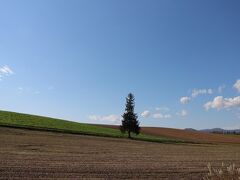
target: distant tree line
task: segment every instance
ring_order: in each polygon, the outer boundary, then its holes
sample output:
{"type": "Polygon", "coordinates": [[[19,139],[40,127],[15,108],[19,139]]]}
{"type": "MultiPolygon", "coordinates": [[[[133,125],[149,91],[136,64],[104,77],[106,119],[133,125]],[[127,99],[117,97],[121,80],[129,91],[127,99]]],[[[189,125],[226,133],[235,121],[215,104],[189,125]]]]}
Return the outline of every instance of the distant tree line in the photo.
{"type": "Polygon", "coordinates": [[[240,135],[240,130],[222,130],[224,131],[219,132],[221,131],[213,131],[210,133],[219,134],[227,134],[240,135]]]}

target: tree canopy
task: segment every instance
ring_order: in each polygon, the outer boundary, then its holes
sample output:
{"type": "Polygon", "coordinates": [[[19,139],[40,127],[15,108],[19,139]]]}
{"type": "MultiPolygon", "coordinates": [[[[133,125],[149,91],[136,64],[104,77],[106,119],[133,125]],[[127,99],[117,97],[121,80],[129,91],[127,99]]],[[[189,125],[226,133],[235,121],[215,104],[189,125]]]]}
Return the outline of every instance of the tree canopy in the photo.
{"type": "Polygon", "coordinates": [[[137,114],[134,112],[135,104],[135,99],[133,94],[131,93],[130,92],[126,99],[126,104],[125,113],[121,116],[123,117],[122,124],[120,127],[121,132],[124,133],[128,132],[128,138],[131,138],[131,132],[136,134],[137,136],[140,132],[140,128],[137,114]]]}

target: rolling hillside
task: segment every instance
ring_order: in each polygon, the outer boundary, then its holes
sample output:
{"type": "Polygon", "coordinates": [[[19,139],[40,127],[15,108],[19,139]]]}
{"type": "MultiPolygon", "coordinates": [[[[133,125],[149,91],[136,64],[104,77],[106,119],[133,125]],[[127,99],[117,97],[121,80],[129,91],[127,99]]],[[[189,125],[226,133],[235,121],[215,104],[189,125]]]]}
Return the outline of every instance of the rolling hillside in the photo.
{"type": "MultiPolygon", "coordinates": [[[[128,135],[123,135],[118,129],[118,128],[113,129],[115,128],[102,127],[94,125],[80,123],[57,119],[46,117],[32,115],[13,112],[4,111],[0,111],[0,126],[19,128],[29,129],[34,130],[39,130],[59,132],[66,133],[86,135],[100,136],[105,137],[109,137],[126,138],[127,136],[128,135]]],[[[181,143],[185,141],[183,141],[175,138],[171,138],[141,134],[137,136],[134,136],[133,134],[133,138],[137,140],[150,141],[156,142],[175,143],[181,143]]]]}
{"type": "Polygon", "coordinates": [[[120,137],[121,135],[117,130],[108,128],[93,126],[94,125],[83,124],[75,122],[68,121],[46,117],[38,116],[31,115],[4,111],[0,111],[0,125],[5,126],[22,128],[33,129],[42,130],[57,131],[69,133],[76,133],[90,135],[108,136],[115,137],[120,137]]]}
{"type": "MultiPolygon", "coordinates": [[[[57,119],[46,117],[25,114],[5,111],[0,111],[0,126],[38,130],[50,131],[68,133],[77,134],[98,136],[109,137],[126,138],[126,135],[121,134],[118,126],[104,125],[96,125],[86,124],[57,119]]],[[[151,127],[142,127],[142,133],[138,136],[134,136],[134,139],[148,141],[170,143],[195,142],[196,143],[235,143],[240,144],[240,136],[235,135],[231,135],[213,134],[196,131],[192,131],[176,129],[165,128],[151,127]]]]}

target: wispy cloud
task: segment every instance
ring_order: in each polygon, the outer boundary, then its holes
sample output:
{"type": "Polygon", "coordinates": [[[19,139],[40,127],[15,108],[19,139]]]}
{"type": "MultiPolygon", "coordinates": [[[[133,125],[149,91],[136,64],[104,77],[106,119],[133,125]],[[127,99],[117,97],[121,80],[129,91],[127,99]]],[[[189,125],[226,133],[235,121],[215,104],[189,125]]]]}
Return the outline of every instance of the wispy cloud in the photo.
{"type": "Polygon", "coordinates": [[[180,103],[183,104],[187,104],[192,100],[197,97],[201,95],[209,94],[213,94],[213,90],[211,89],[193,89],[190,96],[185,96],[180,98],[180,103]]]}
{"type": "Polygon", "coordinates": [[[209,94],[213,94],[213,90],[211,89],[194,89],[192,92],[191,96],[194,98],[198,97],[200,95],[209,94]]]}
{"type": "Polygon", "coordinates": [[[111,114],[109,115],[92,115],[88,116],[88,119],[93,123],[105,123],[116,124],[120,124],[121,120],[121,116],[115,114],[111,114]]]}
{"type": "Polygon", "coordinates": [[[235,88],[240,94],[240,80],[239,78],[233,86],[233,88],[235,88]]]}
{"type": "Polygon", "coordinates": [[[155,110],[157,111],[159,111],[166,112],[171,110],[167,107],[156,107],[155,110]]]}
{"type": "Polygon", "coordinates": [[[172,116],[170,112],[169,114],[170,109],[166,107],[156,107],[158,108],[154,108],[152,111],[152,112],[148,110],[146,110],[141,113],[141,117],[146,118],[161,119],[168,119],[172,118],[172,116]]]}
{"type": "Polygon", "coordinates": [[[24,93],[37,95],[41,93],[39,90],[37,90],[31,89],[33,88],[19,86],[17,89],[18,92],[20,93],[24,93]]]}
{"type": "Polygon", "coordinates": [[[219,94],[223,93],[223,91],[226,87],[226,85],[222,85],[218,87],[218,93],[221,93],[219,94]]]}
{"type": "Polygon", "coordinates": [[[154,113],[152,117],[155,119],[168,119],[172,117],[172,116],[173,115],[169,114],[155,113],[155,115],[154,113]]]}
{"type": "Polygon", "coordinates": [[[1,67],[0,68],[0,79],[1,81],[4,77],[9,76],[15,73],[13,71],[10,67],[6,65],[1,67]]]}
{"type": "Polygon", "coordinates": [[[6,65],[0,68],[0,73],[6,75],[10,75],[14,73],[10,67],[6,65]]]}
{"type": "Polygon", "coordinates": [[[186,110],[182,110],[178,113],[177,114],[178,116],[185,117],[189,114],[188,113],[186,110]]]}

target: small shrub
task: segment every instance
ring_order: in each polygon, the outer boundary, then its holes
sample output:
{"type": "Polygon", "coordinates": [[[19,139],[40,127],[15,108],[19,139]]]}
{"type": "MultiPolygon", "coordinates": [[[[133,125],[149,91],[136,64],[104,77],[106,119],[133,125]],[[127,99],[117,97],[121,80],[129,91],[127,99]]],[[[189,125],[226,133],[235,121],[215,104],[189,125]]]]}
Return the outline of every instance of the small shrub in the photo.
{"type": "Polygon", "coordinates": [[[220,168],[213,168],[210,162],[207,166],[208,170],[208,174],[202,178],[204,179],[202,180],[240,180],[240,168],[237,168],[234,163],[229,165],[230,166],[226,165],[226,167],[223,162],[222,165],[220,168]]]}

